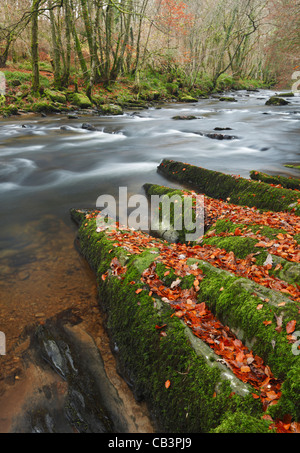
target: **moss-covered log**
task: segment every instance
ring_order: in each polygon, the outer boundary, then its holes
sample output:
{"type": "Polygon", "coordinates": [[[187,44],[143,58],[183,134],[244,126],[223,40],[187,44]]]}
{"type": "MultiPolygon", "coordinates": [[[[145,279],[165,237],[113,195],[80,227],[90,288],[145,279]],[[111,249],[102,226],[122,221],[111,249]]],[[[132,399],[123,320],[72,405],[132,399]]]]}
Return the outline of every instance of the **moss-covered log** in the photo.
{"type": "Polygon", "coordinates": [[[246,179],[239,176],[234,176],[188,164],[164,159],[158,167],[158,171],[169,179],[174,180],[210,197],[219,198],[225,200],[229,198],[231,203],[275,211],[288,211],[293,212],[298,215],[300,214],[300,205],[298,204],[299,194],[300,193],[283,188],[272,187],[264,182],[255,181],[246,179]]]}
{"type": "MultiPolygon", "coordinates": [[[[142,277],[152,264],[156,262],[156,271],[166,287],[173,288],[177,270],[164,266],[161,254],[162,246],[176,254],[176,250],[161,241],[139,233],[139,237],[145,241],[145,245],[140,252],[133,253],[111,234],[97,227],[94,216],[74,209],[71,216],[80,224],[78,237],[82,253],[96,272],[101,302],[107,314],[107,324],[113,341],[118,349],[119,359],[123,373],[132,385],[137,396],[146,400],[160,429],[169,432],[232,432],[232,423],[226,424],[238,410],[242,421],[242,432],[269,432],[266,422],[261,419],[262,409],[260,402],[252,394],[254,390],[233,375],[222,360],[177,317],[169,304],[156,294],[152,294],[142,277]],[[119,264],[118,273],[112,268],[115,258],[119,264]]],[[[276,319],[281,319],[284,326],[291,319],[299,321],[297,306],[286,297],[241,278],[216,268],[207,262],[197,259],[191,246],[185,265],[204,274],[198,288],[197,303],[201,305],[203,301],[219,316],[233,326],[238,336],[251,344],[271,368],[274,375],[284,380],[281,398],[276,406],[270,406],[268,410],[278,416],[288,413],[296,420],[299,416],[299,365],[299,357],[293,354],[285,332],[276,330],[276,319]],[[265,325],[265,319],[272,320],[271,325],[265,325]],[[257,306],[263,303],[263,308],[258,311],[257,306]]],[[[193,288],[193,279],[186,275],[180,284],[185,289],[193,288]]],[[[178,248],[178,262],[183,260],[182,249],[178,248]]],[[[126,235],[135,234],[126,230],[126,235]]]]}
{"type": "MultiPolygon", "coordinates": [[[[283,187],[284,188],[295,190],[300,190],[300,179],[290,177],[286,177],[278,175],[279,176],[273,175],[268,175],[268,174],[256,171],[254,171],[254,170],[250,172],[250,176],[252,180],[262,181],[268,184],[279,185],[283,187]]],[[[299,192],[299,196],[300,198],[300,194],[299,192]]]]}

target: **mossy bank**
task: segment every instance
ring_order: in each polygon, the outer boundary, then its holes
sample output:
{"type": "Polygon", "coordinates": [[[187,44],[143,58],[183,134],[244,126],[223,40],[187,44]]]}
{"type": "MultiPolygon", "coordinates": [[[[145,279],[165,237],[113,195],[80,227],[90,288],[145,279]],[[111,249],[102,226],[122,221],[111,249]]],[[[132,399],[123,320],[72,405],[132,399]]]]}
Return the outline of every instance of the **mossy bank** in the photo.
{"type": "MultiPolygon", "coordinates": [[[[160,432],[233,432],[236,428],[243,432],[269,432],[269,422],[262,419],[262,403],[253,397],[251,386],[236,379],[227,367],[222,364],[215,353],[199,339],[193,336],[190,330],[180,319],[173,315],[174,311],[158,297],[153,298],[149,291],[141,281],[141,275],[158,256],[157,244],[162,241],[153,238],[152,245],[139,254],[130,254],[121,245],[117,246],[105,231],[98,231],[95,219],[87,219],[84,211],[72,210],[71,214],[74,220],[79,223],[78,242],[82,253],[96,273],[99,290],[100,302],[107,316],[107,325],[111,339],[117,354],[121,372],[133,389],[137,398],[146,400],[160,432]],[[123,275],[113,274],[111,265],[113,258],[117,258],[126,271],[123,275]],[[240,429],[235,426],[238,416],[240,429]],[[165,335],[160,335],[162,325],[165,335]]],[[[201,262],[205,275],[198,300],[209,300],[212,307],[218,303],[220,284],[227,285],[217,312],[221,312],[226,298],[230,306],[237,299],[245,315],[250,308],[250,315],[254,314],[257,300],[238,284],[234,276],[216,273],[208,263],[201,262]]],[[[294,397],[294,387],[298,380],[289,378],[290,369],[295,375],[296,365],[296,358],[290,354],[288,346],[278,338],[278,347],[287,358],[283,367],[278,363],[277,372],[286,378],[286,391],[282,394],[281,405],[276,413],[281,414],[287,410],[297,418],[297,402],[294,397]]],[[[267,356],[275,355],[272,346],[266,346],[265,351],[267,356]]],[[[270,343],[272,334],[256,343],[270,343]]]]}

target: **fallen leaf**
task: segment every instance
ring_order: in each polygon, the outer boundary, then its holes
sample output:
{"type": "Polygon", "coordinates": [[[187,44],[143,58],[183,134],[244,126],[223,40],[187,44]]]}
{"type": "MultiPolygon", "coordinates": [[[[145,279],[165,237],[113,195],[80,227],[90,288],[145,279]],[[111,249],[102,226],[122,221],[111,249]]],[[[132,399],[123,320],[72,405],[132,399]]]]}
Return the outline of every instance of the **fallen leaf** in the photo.
{"type": "Polygon", "coordinates": [[[296,320],[291,320],[293,321],[288,322],[286,326],[286,332],[289,334],[293,332],[294,332],[296,324],[296,320]]]}
{"type": "Polygon", "coordinates": [[[171,385],[170,380],[167,380],[165,383],[165,387],[167,390],[170,386],[171,385]]]}

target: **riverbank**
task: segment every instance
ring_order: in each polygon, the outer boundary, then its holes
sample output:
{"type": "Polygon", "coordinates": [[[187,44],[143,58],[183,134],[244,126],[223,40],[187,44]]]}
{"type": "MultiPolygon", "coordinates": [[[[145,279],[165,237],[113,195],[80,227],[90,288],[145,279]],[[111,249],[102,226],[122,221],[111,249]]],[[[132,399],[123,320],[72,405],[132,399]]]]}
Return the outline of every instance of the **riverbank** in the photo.
{"type": "Polygon", "coordinates": [[[67,88],[57,90],[53,88],[53,75],[49,71],[41,73],[41,87],[38,96],[31,94],[31,71],[7,68],[3,71],[6,81],[6,94],[0,101],[0,114],[4,117],[32,112],[43,114],[66,112],[71,113],[80,109],[90,109],[105,114],[115,115],[122,114],[124,109],[136,111],[163,102],[196,102],[200,99],[204,99],[214,94],[222,93],[231,90],[256,90],[270,87],[262,81],[235,79],[231,76],[225,74],[219,78],[217,85],[213,87],[212,81],[208,78],[199,81],[191,88],[187,87],[185,81],[178,78],[170,80],[168,76],[157,72],[143,75],[138,85],[132,78],[122,78],[107,87],[99,84],[95,86],[91,96],[87,97],[84,86],[80,83],[72,84],[67,88]]]}
{"type": "MultiPolygon", "coordinates": [[[[211,198],[205,197],[205,236],[197,244],[162,240],[117,224],[103,221],[98,211],[71,210],[72,217],[79,225],[78,238],[81,252],[95,272],[102,306],[107,315],[107,324],[112,340],[117,347],[121,371],[139,399],[145,399],[160,429],[169,432],[243,432],[296,432],[299,428],[299,400],[297,396],[299,384],[299,360],[293,346],[296,339],[292,334],[299,323],[299,268],[295,269],[295,281],[288,267],[299,264],[299,223],[296,213],[264,211],[270,202],[259,194],[256,201],[263,210],[251,208],[240,199],[240,206],[219,200],[218,185],[208,191],[211,198]],[[289,240],[289,255],[284,251],[289,240]],[[278,241],[275,251],[270,247],[278,241]],[[289,419],[289,424],[284,426],[283,420],[289,419]],[[276,262],[274,254],[280,257],[276,262]],[[278,270],[283,270],[279,277],[278,270]]],[[[148,195],[158,195],[188,197],[192,193],[148,184],[144,187],[148,195]]],[[[181,215],[174,207],[171,217],[171,227],[175,227],[181,215]]],[[[188,176],[188,163],[180,170],[188,176]]],[[[165,160],[159,168],[167,166],[165,160]]],[[[169,171],[172,178],[176,172],[169,171]]],[[[229,188],[225,196],[231,195],[229,188]]],[[[237,187],[239,182],[232,178],[237,187]]]]}

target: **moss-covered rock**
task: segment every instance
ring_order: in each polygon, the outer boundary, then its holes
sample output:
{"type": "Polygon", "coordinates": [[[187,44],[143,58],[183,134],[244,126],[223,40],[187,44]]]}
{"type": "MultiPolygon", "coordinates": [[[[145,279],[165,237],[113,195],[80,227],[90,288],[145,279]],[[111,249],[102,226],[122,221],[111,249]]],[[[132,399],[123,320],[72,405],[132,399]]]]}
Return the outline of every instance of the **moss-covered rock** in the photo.
{"type": "Polygon", "coordinates": [[[73,93],[68,96],[68,97],[71,102],[76,106],[82,109],[91,108],[93,107],[93,105],[89,98],[84,94],[82,93],[73,93]]]}
{"type": "Polygon", "coordinates": [[[191,102],[198,102],[198,99],[188,94],[183,93],[178,96],[179,101],[182,102],[186,103],[191,102]]]}
{"type": "Polygon", "coordinates": [[[267,101],[266,101],[265,105],[269,105],[278,106],[288,105],[289,103],[289,102],[282,98],[277,96],[273,96],[267,101]]]}
{"type": "MultiPolygon", "coordinates": [[[[169,306],[157,295],[154,300],[141,278],[143,273],[155,259],[159,258],[159,240],[152,238],[152,249],[147,246],[141,254],[130,253],[101,229],[97,231],[95,219],[84,211],[72,210],[73,219],[81,224],[78,236],[82,252],[96,273],[102,303],[107,315],[110,334],[119,351],[120,368],[128,381],[132,383],[136,396],[146,399],[162,430],[169,432],[229,432],[234,429],[234,414],[238,411],[243,422],[236,432],[268,432],[268,424],[262,421],[258,402],[243,385],[235,387],[235,395],[229,392],[233,382],[228,375],[229,370],[223,369],[208,346],[193,336],[190,329],[174,316],[169,306]],[[126,267],[125,274],[112,273],[110,269],[113,257],[118,258],[120,264],[126,267]],[[160,327],[164,325],[165,335],[159,335],[160,327]],[[231,420],[227,425],[225,419],[231,420]],[[183,386],[187,391],[182,393],[183,386]],[[169,380],[169,386],[164,385],[169,380]]],[[[299,403],[293,392],[298,389],[297,373],[299,368],[299,357],[294,354],[284,332],[276,330],[276,318],[281,317],[284,325],[292,319],[299,321],[298,307],[284,295],[215,267],[205,261],[189,258],[187,264],[200,269],[204,276],[199,288],[198,303],[205,302],[223,324],[229,326],[238,337],[252,348],[253,352],[263,358],[276,376],[285,380],[279,405],[270,407],[280,418],[288,413],[297,419],[299,403]],[[275,320],[268,327],[263,323],[267,319],[275,320]],[[263,299],[263,309],[256,309],[263,299]]],[[[177,275],[168,267],[167,278],[164,264],[157,265],[157,272],[166,285],[171,285],[177,275]]],[[[186,276],[181,283],[185,289],[192,287],[194,278],[186,276]]]]}
{"type": "Polygon", "coordinates": [[[123,110],[121,106],[114,104],[104,104],[100,106],[100,107],[103,114],[112,115],[121,115],[123,114],[123,110]]]}
{"type": "Polygon", "coordinates": [[[126,248],[113,246],[115,240],[102,231],[97,232],[95,219],[87,219],[85,211],[73,210],[72,217],[81,224],[78,235],[81,251],[97,274],[97,279],[102,305],[107,315],[107,324],[112,341],[118,349],[118,358],[121,372],[132,385],[137,398],[146,400],[160,430],[164,432],[209,432],[220,427],[225,417],[233,415],[238,411],[245,420],[250,416],[254,426],[245,424],[239,428],[240,432],[248,432],[254,429],[262,429],[261,420],[262,408],[259,400],[252,398],[251,387],[241,382],[236,385],[228,368],[223,366],[210,348],[192,334],[189,328],[177,317],[173,316],[170,307],[157,296],[154,300],[140,281],[143,272],[158,255],[150,253],[156,249],[145,249],[140,255],[128,254],[126,248]],[[117,257],[122,266],[126,266],[126,273],[119,276],[111,272],[111,265],[113,257],[117,257]],[[165,335],[160,335],[160,326],[164,326],[165,335]],[[169,386],[164,385],[169,380],[169,386]]]}
{"type": "Polygon", "coordinates": [[[30,111],[37,113],[58,113],[62,110],[60,108],[56,106],[53,102],[49,101],[41,101],[43,100],[39,101],[26,108],[24,108],[30,111]]]}
{"type": "Polygon", "coordinates": [[[272,187],[264,182],[252,181],[238,176],[234,176],[184,163],[170,160],[164,159],[158,167],[158,172],[173,180],[189,186],[198,192],[203,193],[210,197],[226,200],[228,197],[232,203],[276,211],[291,211],[300,216],[300,206],[298,203],[299,193],[288,189],[272,187]]]}
{"type": "Polygon", "coordinates": [[[10,116],[17,115],[18,113],[18,106],[17,108],[14,104],[10,104],[10,105],[0,108],[0,115],[2,112],[3,116],[10,116]]]}
{"type": "MultiPolygon", "coordinates": [[[[267,184],[280,185],[285,188],[291,189],[294,190],[300,190],[300,179],[290,177],[271,175],[253,170],[253,171],[250,172],[250,177],[254,180],[266,182],[267,184]]],[[[299,197],[300,199],[300,195],[299,193],[299,197]]]]}
{"type": "Polygon", "coordinates": [[[63,93],[56,91],[48,89],[45,89],[44,91],[44,95],[51,101],[61,103],[59,104],[63,104],[66,103],[67,99],[65,95],[63,93]]]}
{"type": "Polygon", "coordinates": [[[219,101],[224,102],[238,102],[236,101],[238,100],[233,97],[223,96],[219,98],[219,101]]]}

